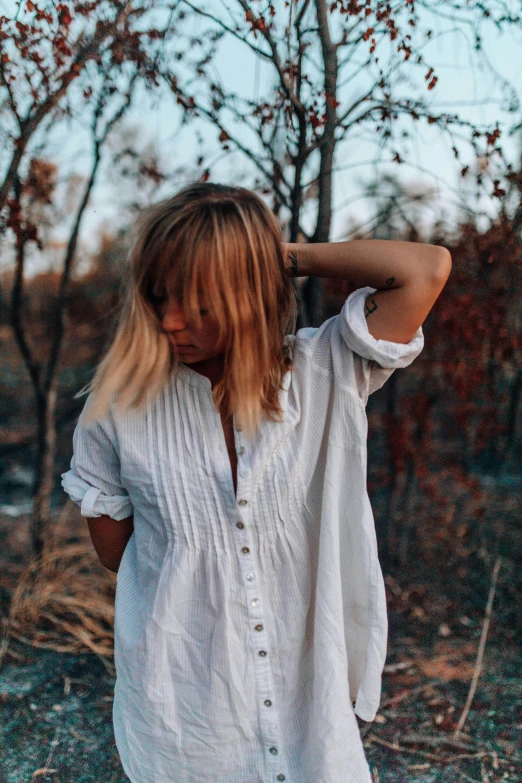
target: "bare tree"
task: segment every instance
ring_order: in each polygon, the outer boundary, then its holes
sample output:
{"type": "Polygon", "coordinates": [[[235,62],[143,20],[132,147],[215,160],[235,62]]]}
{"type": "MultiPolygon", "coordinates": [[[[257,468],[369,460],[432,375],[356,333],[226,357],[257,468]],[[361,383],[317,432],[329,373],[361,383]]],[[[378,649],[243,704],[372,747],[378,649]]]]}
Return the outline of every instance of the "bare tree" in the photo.
{"type": "Polygon", "coordinates": [[[112,89],[113,81],[111,75],[104,75],[93,108],[90,124],[92,147],[91,167],[74,214],[64,255],[55,312],[49,337],[50,347],[47,360],[42,362],[40,352],[31,347],[24,325],[22,301],[27,244],[34,240],[41,251],[44,246],[36,231],[35,219],[41,212],[37,207],[52,201],[55,184],[55,178],[48,176],[51,170],[44,161],[32,159],[28,176],[23,182],[17,174],[14,183],[14,198],[20,210],[9,224],[15,234],[16,263],[14,281],[11,296],[10,321],[32,383],[35,395],[37,423],[37,456],[33,511],[31,522],[31,535],[35,553],[40,555],[44,542],[44,534],[50,522],[50,494],[53,487],[55,451],[55,421],[59,362],[64,335],[69,283],[81,224],[98,172],[104,146],[112,129],[122,118],[129,108],[137,78],[137,71],[128,80],[126,91],[116,92],[112,89]]]}
{"type": "MultiPolygon", "coordinates": [[[[400,164],[409,159],[398,127],[403,120],[437,126],[446,136],[458,159],[463,138],[478,157],[498,156],[497,174],[490,175],[492,196],[502,196],[501,179],[508,166],[498,143],[499,126],[480,128],[456,115],[434,110],[430,97],[438,82],[435,67],[424,58],[425,44],[436,37],[430,26],[452,19],[452,26],[438,35],[458,30],[468,43],[477,66],[495,71],[482,47],[482,25],[493,24],[499,29],[520,23],[520,15],[509,12],[505,1],[465,5],[453,0],[441,6],[412,0],[397,3],[344,0],[290,0],[278,8],[269,0],[262,9],[255,1],[235,0],[227,5],[213,3],[208,6],[183,0],[172,7],[171,28],[177,30],[170,56],[162,59],[160,71],[185,113],[185,121],[201,116],[216,128],[222,148],[239,150],[259,173],[255,183],[262,193],[272,193],[276,213],[282,208],[288,213],[288,241],[324,242],[329,240],[333,208],[332,185],[334,172],[344,170],[336,158],[337,144],[368,134],[400,164]],[[214,64],[219,42],[238,41],[273,74],[268,94],[261,99],[248,100],[234,92],[234,85],[220,83],[214,64]],[[316,200],[314,230],[306,231],[303,225],[303,207],[307,198],[316,200]],[[286,129],[284,149],[275,142],[282,120],[286,129]],[[417,71],[429,95],[423,95],[414,80],[417,71]],[[341,104],[341,90],[347,97],[341,104]]],[[[305,285],[306,321],[316,325],[322,321],[321,281],[310,277],[305,285]]],[[[497,78],[514,111],[519,106],[514,87],[497,78]]],[[[210,169],[204,170],[203,178],[210,177],[210,169]]],[[[479,185],[486,191],[486,181],[479,185]]]]}
{"type": "Polygon", "coordinates": [[[33,545],[37,554],[42,552],[44,532],[50,520],[50,493],[52,489],[55,441],[55,413],[58,375],[70,281],[82,220],[99,172],[103,151],[111,132],[129,110],[137,85],[141,84],[150,89],[157,87],[156,66],[157,50],[161,51],[162,34],[154,24],[155,1],[147,4],[115,0],[51,5],[28,1],[19,3],[15,18],[0,16],[0,114],[3,130],[0,160],[4,172],[0,184],[0,238],[14,237],[15,272],[10,305],[10,321],[35,391],[38,428],[35,497],[31,529],[33,545]],[[44,238],[49,227],[45,221],[46,210],[56,213],[55,195],[56,171],[50,151],[58,129],[76,125],[90,132],[90,168],[73,215],[65,248],[55,313],[49,338],[50,349],[46,361],[30,344],[21,306],[28,247],[45,252],[44,238]]]}

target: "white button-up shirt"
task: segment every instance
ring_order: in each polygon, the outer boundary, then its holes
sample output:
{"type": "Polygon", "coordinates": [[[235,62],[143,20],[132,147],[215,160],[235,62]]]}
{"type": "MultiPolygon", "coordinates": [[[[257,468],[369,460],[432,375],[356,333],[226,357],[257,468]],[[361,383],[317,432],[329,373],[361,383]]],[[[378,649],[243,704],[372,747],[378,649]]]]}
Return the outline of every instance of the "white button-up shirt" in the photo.
{"type": "Polygon", "coordinates": [[[286,337],[293,347],[293,368],[286,373],[280,396],[284,422],[264,421],[250,445],[233,423],[239,470],[236,496],[221,420],[212,398],[210,380],[182,362],[166,388],[144,411],[110,412],[106,418],[85,428],[81,415],[74,433],[71,469],[62,474],[62,485],[87,518],[106,514],[119,521],[134,513],[134,529],[119,566],[115,604],[115,649],[116,679],[113,715],[116,743],[125,773],[135,783],[371,783],[355,715],[371,721],[378,710],[387,634],[385,592],[378,559],[373,515],[366,488],[367,399],[396,369],[408,366],[424,348],[422,327],[407,345],[374,338],[368,330],[364,312],[365,297],[377,290],[366,286],[349,295],[339,315],[286,337]]]}

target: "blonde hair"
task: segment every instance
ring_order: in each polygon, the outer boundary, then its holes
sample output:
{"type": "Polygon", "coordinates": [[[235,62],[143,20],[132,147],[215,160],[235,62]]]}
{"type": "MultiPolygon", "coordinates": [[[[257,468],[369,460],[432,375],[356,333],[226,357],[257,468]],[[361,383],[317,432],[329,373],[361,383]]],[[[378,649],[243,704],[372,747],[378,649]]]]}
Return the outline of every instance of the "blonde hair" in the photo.
{"type": "Polygon", "coordinates": [[[271,420],[281,420],[282,412],[278,397],[283,377],[292,365],[289,347],[283,340],[286,335],[295,332],[297,313],[296,291],[284,268],[281,228],[275,216],[261,198],[245,188],[214,183],[192,182],[173,195],[142,210],[135,224],[131,246],[126,262],[123,300],[114,337],[91,382],[75,396],[92,393],[84,423],[105,416],[113,399],[119,410],[148,404],[164,387],[179,364],[161,324],[153,302],[154,293],[161,290],[181,296],[184,312],[192,314],[199,329],[201,324],[197,289],[202,286],[211,293],[213,309],[219,325],[218,339],[225,341],[223,377],[213,386],[212,395],[216,406],[227,418],[233,414],[247,439],[254,435],[264,414],[271,420]]]}

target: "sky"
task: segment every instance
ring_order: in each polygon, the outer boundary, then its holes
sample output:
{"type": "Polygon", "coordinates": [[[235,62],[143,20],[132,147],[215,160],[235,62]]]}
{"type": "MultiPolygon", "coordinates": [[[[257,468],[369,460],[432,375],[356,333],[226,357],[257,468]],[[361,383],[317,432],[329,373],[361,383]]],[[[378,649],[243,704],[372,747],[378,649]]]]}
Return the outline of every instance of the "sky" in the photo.
{"type": "MultiPolygon", "coordinates": [[[[365,224],[371,216],[371,204],[363,196],[364,180],[375,177],[379,180],[387,171],[399,175],[405,183],[415,182],[422,191],[436,190],[437,206],[430,213],[433,219],[441,212],[449,225],[457,214],[458,196],[454,189],[466,186],[459,173],[462,166],[472,162],[472,150],[462,142],[460,148],[464,154],[462,161],[455,161],[449,140],[444,138],[439,130],[423,121],[417,124],[398,121],[396,127],[411,130],[413,135],[393,147],[409,162],[399,165],[388,162],[392,156],[391,147],[386,151],[380,151],[371,133],[353,135],[337,144],[333,190],[334,212],[330,240],[345,240],[350,220],[365,224]],[[371,163],[380,156],[379,163],[371,163]]],[[[481,124],[498,121],[503,132],[501,142],[507,158],[514,163],[520,155],[520,135],[507,138],[508,129],[522,121],[522,110],[509,115],[502,104],[500,86],[503,77],[511,81],[518,95],[522,98],[522,27],[501,34],[490,25],[483,28],[484,38],[483,67],[470,68],[469,54],[462,32],[448,33],[429,43],[424,53],[438,76],[438,84],[430,94],[424,89],[423,94],[431,97],[435,110],[458,113],[462,117],[481,124]],[[492,78],[484,69],[486,56],[498,74],[492,78]]],[[[211,180],[248,185],[253,182],[254,166],[238,151],[223,154],[217,140],[217,130],[201,119],[179,130],[181,109],[168,94],[155,106],[151,105],[148,94],[141,92],[126,121],[139,131],[141,147],[151,144],[172,170],[184,163],[192,163],[199,150],[195,141],[197,128],[203,137],[209,160],[220,159],[212,168],[211,180]]],[[[221,83],[250,98],[261,98],[273,80],[273,68],[264,62],[259,62],[244,43],[229,36],[221,47],[213,68],[221,83]]],[[[111,180],[111,171],[102,163],[101,177],[93,192],[84,217],[80,237],[84,247],[95,250],[99,242],[100,230],[113,231],[121,224],[120,192],[111,180]]],[[[74,131],[63,129],[54,137],[52,154],[64,171],[78,174],[87,173],[90,157],[86,132],[79,123],[74,131]]],[[[355,86],[348,80],[339,90],[340,109],[349,103],[364,85],[365,74],[361,73],[355,86]]],[[[492,199],[483,199],[477,204],[471,191],[465,198],[470,207],[490,212],[496,205],[492,199]]],[[[310,202],[303,216],[304,229],[311,231],[314,224],[314,204],[310,202]]],[[[174,191],[171,183],[150,193],[149,198],[156,200],[174,191]]],[[[435,31],[449,30],[455,25],[447,19],[428,24],[435,31]]],[[[331,16],[332,38],[337,39],[340,29],[340,21],[331,16]]],[[[402,95],[415,95],[412,85],[397,86],[402,95]]],[[[248,138],[241,127],[231,126],[245,142],[248,138]]],[[[43,264],[35,258],[28,271],[37,270],[43,264]]],[[[219,0],[210,0],[204,7],[219,7],[219,0]]],[[[12,0],[0,0],[1,7],[5,12],[12,0]]],[[[417,85],[422,83],[423,69],[417,72],[417,85]]],[[[229,0],[228,7],[236,7],[233,0],[229,0]]]]}

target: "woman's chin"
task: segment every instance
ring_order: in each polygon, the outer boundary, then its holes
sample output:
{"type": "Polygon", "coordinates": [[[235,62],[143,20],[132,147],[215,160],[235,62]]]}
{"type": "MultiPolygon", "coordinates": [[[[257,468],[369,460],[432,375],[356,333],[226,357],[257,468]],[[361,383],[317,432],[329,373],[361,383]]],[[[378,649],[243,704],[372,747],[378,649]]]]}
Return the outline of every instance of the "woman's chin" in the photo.
{"type": "Polygon", "coordinates": [[[197,348],[193,347],[182,349],[184,348],[177,348],[171,344],[172,351],[176,358],[183,362],[194,361],[198,356],[198,352],[197,348]]]}

